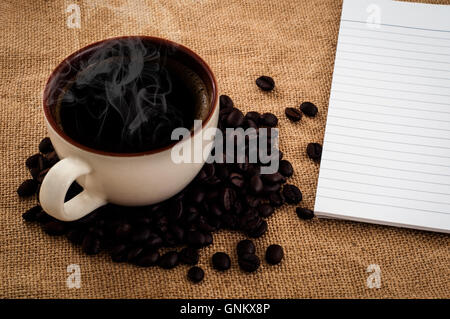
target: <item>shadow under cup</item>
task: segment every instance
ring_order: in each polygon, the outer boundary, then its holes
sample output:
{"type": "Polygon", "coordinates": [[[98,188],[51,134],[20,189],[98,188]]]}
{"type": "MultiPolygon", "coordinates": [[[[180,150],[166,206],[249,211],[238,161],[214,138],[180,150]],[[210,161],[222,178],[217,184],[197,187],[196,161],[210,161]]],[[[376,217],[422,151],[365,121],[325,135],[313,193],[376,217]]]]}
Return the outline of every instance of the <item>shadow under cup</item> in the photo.
{"type": "MultiPolygon", "coordinates": [[[[170,70],[192,95],[193,99],[192,120],[202,120],[203,128],[211,118],[217,103],[217,86],[216,81],[208,65],[195,53],[185,47],[164,39],[144,36],[129,36],[104,40],[90,45],[76,52],[65,59],[52,73],[47,83],[44,93],[44,112],[49,124],[60,136],[68,142],[84,150],[95,153],[112,156],[135,156],[156,153],[173,147],[178,141],[171,141],[157,147],[148,149],[128,149],[124,151],[119,151],[90,145],[75,137],[63,123],[61,116],[61,106],[64,97],[74,84],[78,76],[93,66],[89,63],[106,47],[111,47],[119,43],[140,43],[144,46],[150,46],[157,49],[160,54],[165,60],[165,66],[170,70]]],[[[187,128],[191,130],[191,136],[195,133],[190,123],[187,128]]],[[[114,61],[115,57],[106,57],[105,61],[114,61]]]]}

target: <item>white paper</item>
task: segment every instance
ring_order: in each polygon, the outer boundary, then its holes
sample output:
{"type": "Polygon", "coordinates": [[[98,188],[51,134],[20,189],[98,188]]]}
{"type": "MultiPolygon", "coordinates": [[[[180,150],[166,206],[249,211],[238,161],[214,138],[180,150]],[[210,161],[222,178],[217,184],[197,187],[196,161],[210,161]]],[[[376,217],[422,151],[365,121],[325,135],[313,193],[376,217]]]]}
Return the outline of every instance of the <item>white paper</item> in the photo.
{"type": "Polygon", "coordinates": [[[344,0],[328,113],[315,207],[316,215],[445,232],[450,232],[450,6],[409,3],[384,0],[344,0]]]}

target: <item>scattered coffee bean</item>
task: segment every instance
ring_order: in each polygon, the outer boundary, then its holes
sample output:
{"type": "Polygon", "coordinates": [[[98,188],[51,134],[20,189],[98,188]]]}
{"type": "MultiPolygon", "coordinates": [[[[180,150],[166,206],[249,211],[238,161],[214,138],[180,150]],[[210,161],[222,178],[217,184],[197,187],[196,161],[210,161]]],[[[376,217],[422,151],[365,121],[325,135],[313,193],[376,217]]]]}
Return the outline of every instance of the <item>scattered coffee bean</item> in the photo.
{"type": "Polygon", "coordinates": [[[316,161],[320,161],[322,153],[322,148],[321,144],[317,143],[308,143],[306,151],[308,156],[312,159],[316,161]]]}
{"type": "Polygon", "coordinates": [[[278,123],[278,119],[274,114],[270,113],[265,113],[261,115],[259,121],[260,125],[268,127],[276,127],[278,123]]]}
{"type": "Polygon", "coordinates": [[[178,255],[179,254],[175,251],[169,251],[161,256],[159,260],[159,266],[162,268],[167,269],[171,269],[177,266],[179,262],[178,255]]]}
{"type": "Polygon", "coordinates": [[[86,254],[91,255],[98,254],[101,250],[101,241],[94,234],[88,233],[84,238],[82,242],[82,249],[86,254]]]}
{"type": "Polygon", "coordinates": [[[309,102],[303,102],[300,106],[301,111],[306,115],[310,117],[315,117],[318,112],[318,108],[313,103],[309,102]]]}
{"type": "Polygon", "coordinates": [[[145,251],[145,250],[141,253],[140,254],[135,263],[139,266],[144,267],[148,267],[152,266],[157,265],[160,256],[157,250],[150,249],[150,250],[145,251]]]}
{"type": "Polygon", "coordinates": [[[201,247],[205,245],[205,236],[202,232],[198,231],[188,231],[186,235],[186,240],[189,246],[190,245],[192,247],[201,247]]]}
{"type": "Polygon", "coordinates": [[[290,162],[286,160],[281,160],[279,163],[279,173],[286,177],[291,177],[293,174],[293,168],[290,162]]]}
{"type": "Polygon", "coordinates": [[[214,268],[218,270],[223,271],[228,270],[231,266],[231,262],[230,258],[226,253],[222,252],[216,252],[212,257],[212,263],[214,268]]]}
{"type": "Polygon", "coordinates": [[[195,266],[193,267],[191,267],[188,271],[187,276],[189,280],[195,283],[201,282],[203,280],[204,276],[204,272],[202,268],[195,266]]]}
{"type": "Polygon", "coordinates": [[[199,259],[199,255],[198,250],[191,247],[186,247],[182,249],[179,254],[179,259],[181,263],[189,265],[195,265],[198,263],[199,259]]]}
{"type": "Polygon", "coordinates": [[[228,126],[229,127],[234,128],[238,127],[242,125],[244,121],[244,116],[242,112],[238,109],[234,108],[228,115],[226,118],[226,123],[228,126]]]}
{"type": "Polygon", "coordinates": [[[44,154],[52,152],[54,149],[49,137],[43,138],[39,145],[39,151],[44,154]]]}
{"type": "Polygon", "coordinates": [[[294,185],[289,184],[285,184],[283,188],[283,195],[287,203],[292,204],[298,204],[302,199],[302,194],[299,188],[294,185]]]}
{"type": "Polygon", "coordinates": [[[261,76],[257,79],[256,80],[256,84],[261,90],[266,91],[270,91],[274,89],[275,85],[274,79],[268,76],[261,76]]]}
{"type": "Polygon", "coordinates": [[[29,209],[24,213],[22,215],[23,219],[30,222],[35,221],[37,220],[38,212],[39,214],[42,210],[41,206],[39,205],[37,205],[29,209]]]}
{"type": "Polygon", "coordinates": [[[274,244],[273,244],[269,246],[266,251],[265,258],[268,263],[274,265],[280,263],[283,258],[284,254],[283,249],[280,245],[274,244]]]}
{"type": "Polygon", "coordinates": [[[18,187],[17,192],[20,197],[27,197],[32,195],[35,194],[38,188],[38,182],[33,179],[29,179],[27,180],[26,180],[18,187]]]}
{"type": "Polygon", "coordinates": [[[65,234],[67,230],[66,223],[56,220],[52,220],[50,221],[49,221],[43,225],[43,230],[48,234],[53,236],[57,236],[65,234]]]}
{"type": "Polygon", "coordinates": [[[252,272],[256,271],[259,267],[260,265],[260,261],[259,257],[253,254],[244,254],[238,257],[238,263],[241,269],[247,272],[252,272]]]}
{"type": "Polygon", "coordinates": [[[283,205],[284,201],[284,196],[279,192],[274,192],[269,195],[269,200],[270,204],[274,207],[278,207],[282,205],[283,205]]]}
{"type": "Polygon", "coordinates": [[[272,206],[268,204],[262,204],[258,206],[258,211],[260,216],[266,218],[270,216],[274,213],[274,210],[272,206]]]}
{"type": "Polygon", "coordinates": [[[225,95],[221,95],[219,101],[220,99],[220,109],[222,109],[233,108],[234,104],[232,100],[229,96],[225,95]]]}
{"type": "Polygon", "coordinates": [[[264,220],[260,220],[260,223],[255,227],[247,231],[247,235],[252,238],[258,238],[265,234],[268,228],[268,225],[266,221],[264,220]]]}
{"type": "Polygon", "coordinates": [[[307,220],[312,219],[314,216],[314,212],[311,210],[306,208],[298,207],[296,209],[297,216],[302,219],[307,220]]]}
{"type": "Polygon", "coordinates": [[[294,122],[297,122],[301,120],[302,116],[301,111],[295,108],[289,107],[285,109],[285,114],[288,119],[294,122]]]}
{"type": "Polygon", "coordinates": [[[246,254],[254,254],[256,250],[254,243],[250,240],[243,240],[238,243],[236,248],[237,252],[237,255],[240,256],[246,254]]]}
{"type": "Polygon", "coordinates": [[[254,194],[258,194],[262,191],[264,186],[260,176],[256,175],[254,176],[252,176],[250,180],[250,186],[251,190],[254,194]]]}
{"type": "Polygon", "coordinates": [[[254,122],[254,123],[258,123],[261,115],[260,114],[259,112],[251,111],[246,113],[245,118],[246,120],[250,120],[254,122]]]}
{"type": "Polygon", "coordinates": [[[144,249],[145,248],[141,247],[137,246],[139,247],[135,247],[128,251],[127,257],[127,261],[131,263],[135,263],[140,256],[144,249]]]}
{"type": "Polygon", "coordinates": [[[43,165],[41,164],[43,160],[42,154],[38,153],[31,156],[27,159],[25,163],[26,165],[29,169],[36,168],[41,169],[43,165]]]}
{"type": "Polygon", "coordinates": [[[83,241],[85,234],[85,233],[83,230],[79,229],[72,229],[67,232],[67,237],[69,240],[71,242],[76,245],[81,245],[83,241]]]}

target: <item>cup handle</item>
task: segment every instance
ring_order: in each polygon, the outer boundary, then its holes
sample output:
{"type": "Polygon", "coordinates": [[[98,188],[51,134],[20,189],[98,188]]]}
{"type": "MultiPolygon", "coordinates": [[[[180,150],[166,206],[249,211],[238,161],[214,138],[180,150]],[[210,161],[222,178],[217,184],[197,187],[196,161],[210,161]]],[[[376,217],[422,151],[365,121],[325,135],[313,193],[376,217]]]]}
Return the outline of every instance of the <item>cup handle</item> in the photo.
{"type": "Polygon", "coordinates": [[[79,194],[67,202],[64,202],[66,194],[71,184],[79,177],[91,173],[91,167],[86,163],[79,159],[70,157],[61,160],[57,163],[49,170],[44,179],[41,186],[39,195],[40,203],[44,211],[57,219],[64,221],[71,221],[76,220],[88,214],[106,203],[105,199],[86,190],[84,190],[79,194]]]}

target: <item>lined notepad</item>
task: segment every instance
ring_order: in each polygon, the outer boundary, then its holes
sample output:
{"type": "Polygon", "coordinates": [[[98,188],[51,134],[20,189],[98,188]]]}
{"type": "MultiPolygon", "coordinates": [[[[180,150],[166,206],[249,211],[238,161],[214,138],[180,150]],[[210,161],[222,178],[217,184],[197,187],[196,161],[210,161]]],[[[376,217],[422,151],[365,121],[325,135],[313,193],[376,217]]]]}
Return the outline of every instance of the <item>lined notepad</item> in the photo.
{"type": "Polygon", "coordinates": [[[344,0],[336,56],[315,206],[317,216],[346,219],[444,232],[450,232],[450,6],[421,4],[383,0],[344,0]]]}

